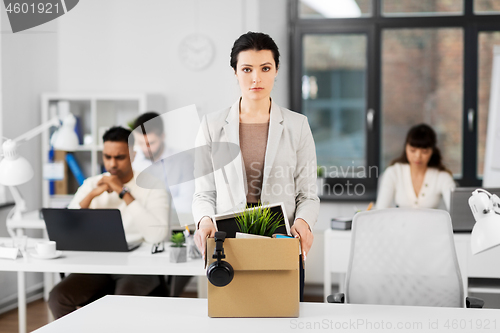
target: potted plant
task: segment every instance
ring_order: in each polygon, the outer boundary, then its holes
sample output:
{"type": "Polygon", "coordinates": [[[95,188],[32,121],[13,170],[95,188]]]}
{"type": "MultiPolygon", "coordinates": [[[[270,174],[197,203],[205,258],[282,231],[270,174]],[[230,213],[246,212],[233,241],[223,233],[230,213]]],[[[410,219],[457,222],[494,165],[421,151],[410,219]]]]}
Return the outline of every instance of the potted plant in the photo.
{"type": "Polygon", "coordinates": [[[179,263],[188,261],[187,260],[187,248],[184,244],[185,240],[184,235],[182,232],[178,232],[174,234],[173,234],[170,240],[172,242],[170,254],[170,261],[174,263],[179,263]]]}
{"type": "Polygon", "coordinates": [[[317,195],[320,196],[323,194],[323,190],[325,182],[325,175],[326,167],[320,166],[318,166],[317,169],[317,178],[316,182],[317,186],[317,195]]]}
{"type": "Polygon", "coordinates": [[[256,207],[248,208],[234,216],[240,232],[236,232],[236,238],[270,237],[275,233],[278,228],[285,225],[283,217],[277,213],[271,211],[271,207],[267,206],[258,206],[256,207]]]}

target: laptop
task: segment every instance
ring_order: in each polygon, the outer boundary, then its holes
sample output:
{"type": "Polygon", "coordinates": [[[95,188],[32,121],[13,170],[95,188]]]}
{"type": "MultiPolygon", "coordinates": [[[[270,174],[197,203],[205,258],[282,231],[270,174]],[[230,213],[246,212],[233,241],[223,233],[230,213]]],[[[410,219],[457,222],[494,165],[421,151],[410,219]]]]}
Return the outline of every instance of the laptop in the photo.
{"type": "MultiPolygon", "coordinates": [[[[459,187],[451,192],[450,201],[450,213],[454,232],[471,232],[475,223],[475,220],[469,205],[468,201],[471,196],[473,191],[480,187],[459,187]]],[[[496,194],[500,196],[500,188],[483,188],[487,191],[493,194],[496,194]]]]}
{"type": "Polygon", "coordinates": [[[45,222],[48,235],[50,240],[56,242],[57,250],[80,251],[128,252],[138,247],[142,242],[142,238],[127,242],[119,209],[63,209],[43,208],[42,212],[45,222]]]}

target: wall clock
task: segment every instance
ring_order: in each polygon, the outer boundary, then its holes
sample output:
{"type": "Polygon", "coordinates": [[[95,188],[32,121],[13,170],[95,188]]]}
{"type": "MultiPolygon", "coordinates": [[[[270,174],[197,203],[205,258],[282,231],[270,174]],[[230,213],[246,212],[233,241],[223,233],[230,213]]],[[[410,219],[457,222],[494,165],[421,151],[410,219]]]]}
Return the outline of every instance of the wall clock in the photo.
{"type": "Polygon", "coordinates": [[[210,66],[214,58],[215,52],[215,48],[213,43],[210,38],[202,34],[196,33],[187,36],[182,40],[179,46],[179,54],[181,62],[189,69],[197,71],[205,69],[210,66]]]}

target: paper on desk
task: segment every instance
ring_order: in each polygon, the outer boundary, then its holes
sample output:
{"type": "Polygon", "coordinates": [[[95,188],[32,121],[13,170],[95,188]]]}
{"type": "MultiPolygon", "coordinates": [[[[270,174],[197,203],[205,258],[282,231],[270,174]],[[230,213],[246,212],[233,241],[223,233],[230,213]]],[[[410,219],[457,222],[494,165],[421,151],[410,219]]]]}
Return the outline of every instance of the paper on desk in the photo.
{"type": "Polygon", "coordinates": [[[19,251],[17,248],[13,248],[1,247],[0,245],[0,258],[6,259],[10,259],[14,260],[17,259],[17,258],[19,251]]]}

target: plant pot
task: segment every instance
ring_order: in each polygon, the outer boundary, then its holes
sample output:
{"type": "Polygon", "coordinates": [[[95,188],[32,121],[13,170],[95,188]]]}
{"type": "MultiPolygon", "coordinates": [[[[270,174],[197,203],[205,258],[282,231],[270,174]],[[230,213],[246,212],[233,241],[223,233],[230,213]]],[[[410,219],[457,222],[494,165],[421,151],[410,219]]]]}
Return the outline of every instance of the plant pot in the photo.
{"type": "Polygon", "coordinates": [[[171,247],[170,250],[170,262],[174,263],[178,263],[187,262],[187,248],[184,246],[180,247],[171,247]]]}
{"type": "Polygon", "coordinates": [[[317,189],[317,195],[319,196],[323,195],[323,193],[325,182],[325,178],[319,177],[318,177],[316,181],[317,189]]]}
{"type": "Polygon", "coordinates": [[[259,235],[250,234],[238,232],[236,232],[236,237],[234,238],[245,239],[243,238],[250,239],[261,238],[265,238],[269,239],[270,237],[259,235]]]}

